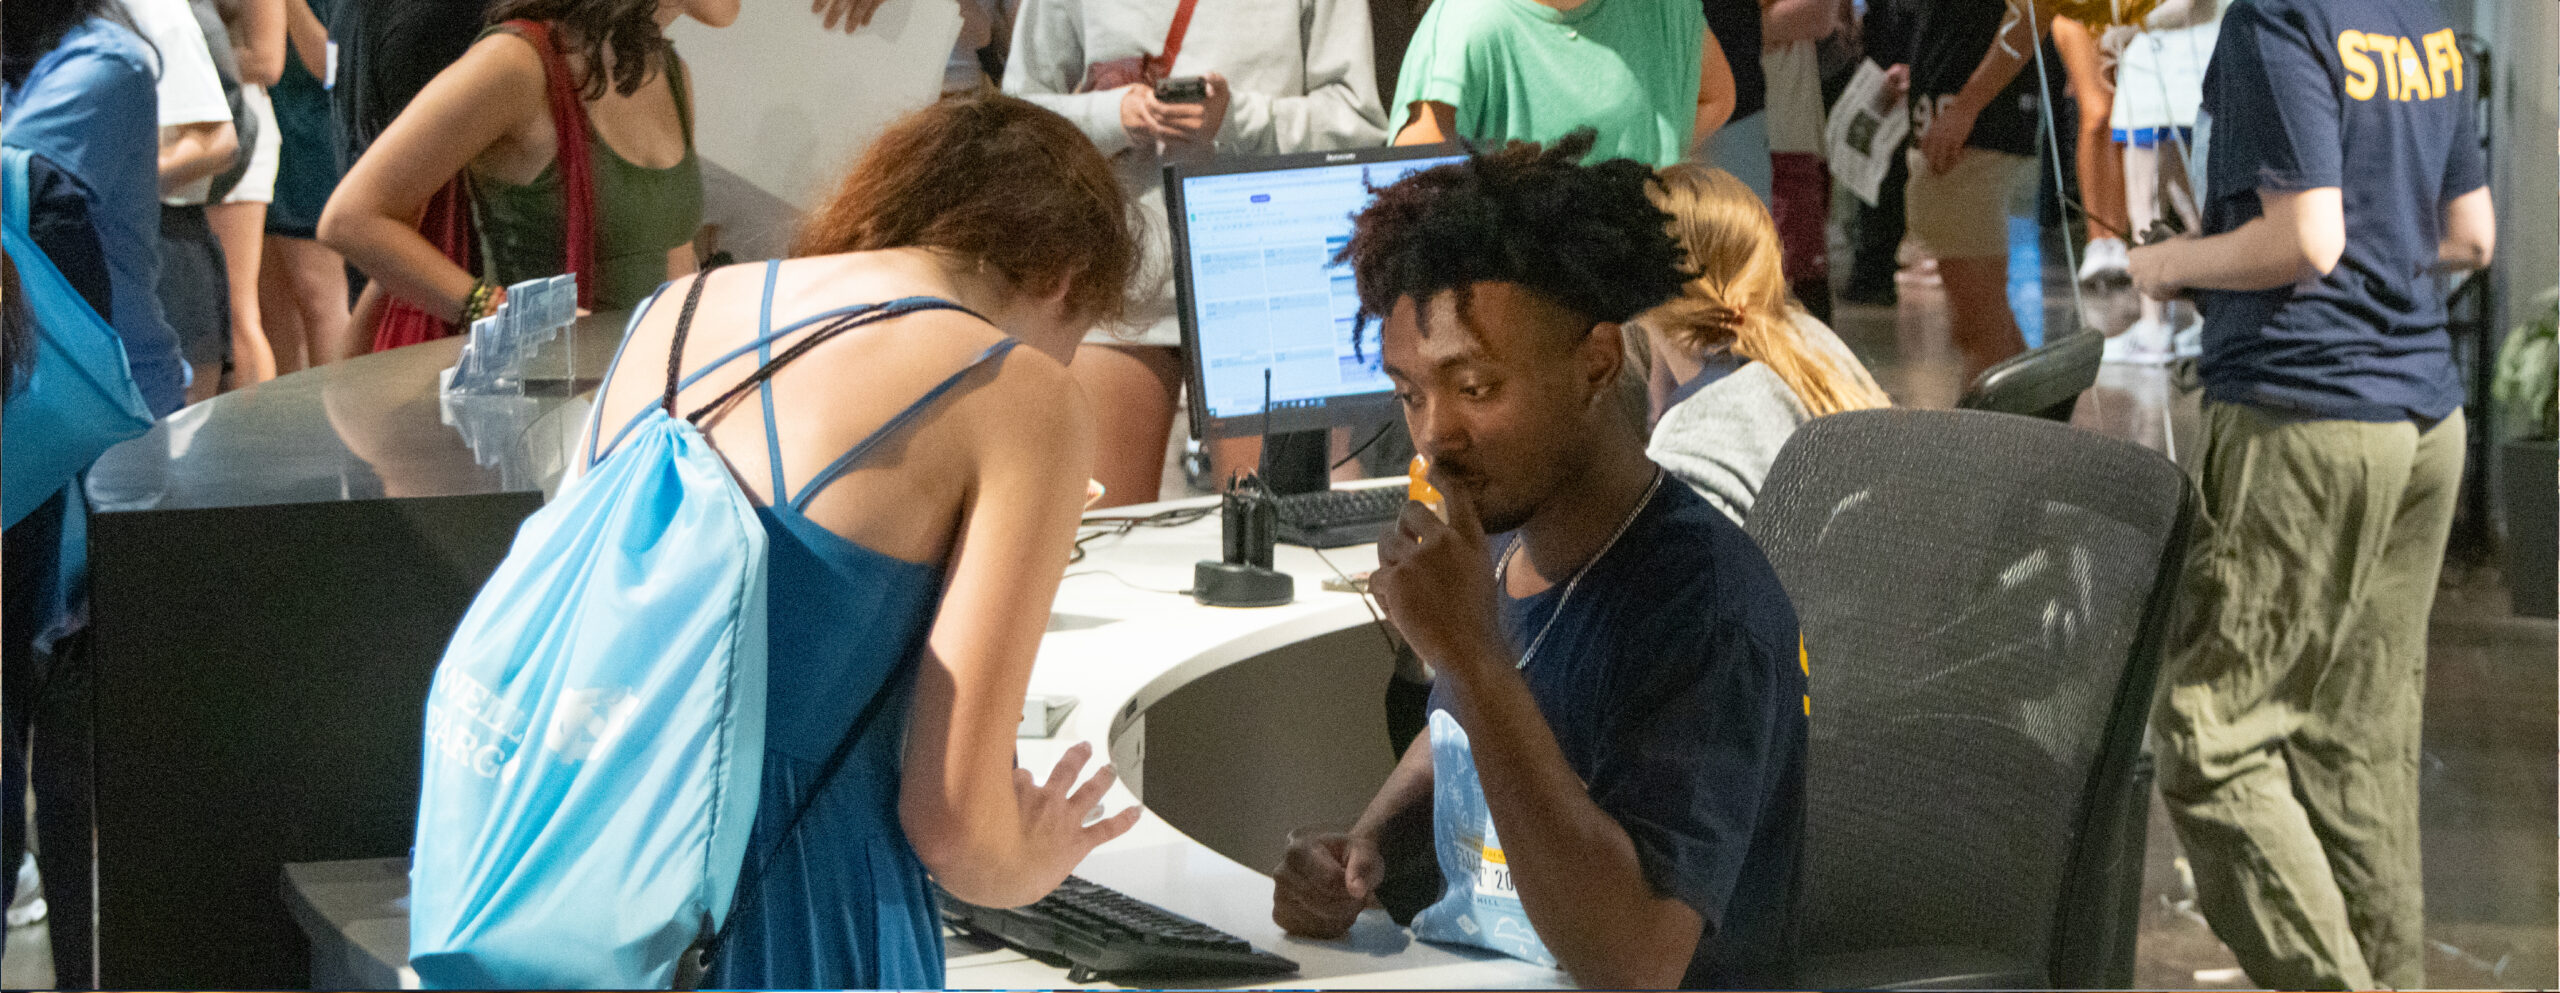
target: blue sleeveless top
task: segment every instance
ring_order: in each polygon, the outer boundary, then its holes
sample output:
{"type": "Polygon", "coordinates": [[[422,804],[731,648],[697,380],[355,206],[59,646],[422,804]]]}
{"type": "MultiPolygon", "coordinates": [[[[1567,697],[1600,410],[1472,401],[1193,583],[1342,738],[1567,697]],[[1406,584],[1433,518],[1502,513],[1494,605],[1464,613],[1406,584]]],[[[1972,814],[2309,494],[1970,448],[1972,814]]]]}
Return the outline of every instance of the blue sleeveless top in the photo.
{"type": "MultiPolygon", "coordinates": [[[[1007,337],[945,380],[794,492],[783,470],[770,381],[760,385],[772,473],[770,505],[757,510],[769,538],[769,701],[760,804],[730,922],[703,981],[706,988],[797,989],[939,988],[945,979],[938,913],[926,871],[903,835],[898,816],[901,755],[915,676],[944,582],[942,568],[897,559],[838,536],[803,516],[807,502],[982,366],[996,366],[1018,341],[1007,337]],[[840,746],[846,754],[830,780],[819,782],[840,746]],[[857,714],[878,711],[852,742],[857,714]]],[[[851,318],[865,323],[927,309],[963,310],[947,301],[923,297],[834,310],[773,330],[771,308],[778,263],[768,262],[758,339],[692,375],[698,377],[752,350],[768,362],[774,341],[823,323],[851,318]]]]}

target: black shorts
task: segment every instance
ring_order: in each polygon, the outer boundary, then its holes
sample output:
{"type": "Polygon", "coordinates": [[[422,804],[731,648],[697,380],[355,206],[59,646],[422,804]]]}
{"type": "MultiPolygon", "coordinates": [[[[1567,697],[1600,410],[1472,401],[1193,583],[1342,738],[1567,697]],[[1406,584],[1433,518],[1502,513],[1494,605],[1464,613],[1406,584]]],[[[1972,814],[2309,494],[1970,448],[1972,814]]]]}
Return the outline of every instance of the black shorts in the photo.
{"type": "Polygon", "coordinates": [[[232,321],[225,256],[210,227],[204,206],[177,207],[163,204],[161,212],[161,264],[157,292],[170,325],[176,333],[183,358],[193,366],[220,364],[230,353],[232,321]]]}

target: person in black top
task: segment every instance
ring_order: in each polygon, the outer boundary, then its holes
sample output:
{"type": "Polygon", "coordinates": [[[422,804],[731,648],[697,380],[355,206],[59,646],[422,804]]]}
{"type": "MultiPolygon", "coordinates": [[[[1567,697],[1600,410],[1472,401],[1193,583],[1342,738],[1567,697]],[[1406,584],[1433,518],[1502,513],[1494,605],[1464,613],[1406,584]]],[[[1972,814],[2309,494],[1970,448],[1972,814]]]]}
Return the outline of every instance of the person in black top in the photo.
{"type": "Polygon", "coordinates": [[[342,172],[352,166],[426,84],[465,53],[485,25],[485,0],[318,0],[335,6],[323,18],[338,46],[339,70],[331,90],[339,167],[342,172]]]}
{"type": "Polygon", "coordinates": [[[2481,81],[2436,6],[2424,0],[2241,0],[2228,10],[2206,75],[2196,137],[2205,236],[2132,250],[2135,285],[2157,299],[2191,293],[2202,307],[2206,443],[2198,470],[2210,527],[2190,562],[2157,715],[2161,792],[2192,865],[2202,910],[2256,984],[2280,988],[2416,988],[2425,985],[2418,784],[2427,625],[2464,468],[2463,391],[2446,326],[2444,272],[2487,265],[2495,228],[2473,98],[2481,81]]]}
{"type": "Polygon", "coordinates": [[[2034,83],[2022,70],[2037,52],[2041,22],[2030,0],[1932,0],[1917,7],[1916,35],[1907,72],[1915,147],[1907,154],[1909,177],[1905,203],[1908,234],[1936,259],[1947,296],[1951,333],[1964,358],[1964,381],[2026,347],[2007,297],[2008,206],[2015,190],[2033,176],[2038,136],[2034,83]]]}
{"type": "Polygon", "coordinates": [[[1758,547],[1732,522],[1647,459],[1639,430],[1616,404],[1624,321],[1672,297],[1685,279],[1680,251],[1646,193],[1652,171],[1626,159],[1578,166],[1593,138],[1587,127],[1544,150],[1523,143],[1415,174],[1384,190],[1359,217],[1343,257],[1353,267],[1366,318],[1382,318],[1379,346],[1442,506],[1409,503],[1382,539],[1372,586],[1390,622],[1437,673],[1429,726],[1350,832],[1297,839],[1276,874],[1274,920],[1297,935],[1342,935],[1388,873],[1376,840],[1389,825],[1427,817],[1446,889],[1413,923],[1418,938],[1481,946],[1560,968],[1590,987],[1749,987],[1783,983],[1802,821],[1806,715],[1804,663],[1793,609],[1758,547]]]}
{"type": "Polygon", "coordinates": [[[1736,104],[1725,124],[1709,139],[1706,159],[1745,182],[1765,202],[1771,198],[1774,182],[1766,117],[1766,79],[1762,64],[1763,36],[1763,9],[1759,0],[1702,0],[1704,15],[1733,76],[1736,104]]]}
{"type": "MultiPolygon", "coordinates": [[[[1891,306],[1899,302],[1897,285],[1898,251],[1905,235],[1905,191],[1910,171],[1900,156],[1891,159],[1874,205],[1858,202],[1851,228],[1852,263],[1839,299],[1850,303],[1891,306]]],[[[1915,28],[1915,0],[1868,0],[1858,31],[1866,59],[1888,69],[1888,98],[1899,99],[1907,92],[1910,40],[1915,28]]]]}

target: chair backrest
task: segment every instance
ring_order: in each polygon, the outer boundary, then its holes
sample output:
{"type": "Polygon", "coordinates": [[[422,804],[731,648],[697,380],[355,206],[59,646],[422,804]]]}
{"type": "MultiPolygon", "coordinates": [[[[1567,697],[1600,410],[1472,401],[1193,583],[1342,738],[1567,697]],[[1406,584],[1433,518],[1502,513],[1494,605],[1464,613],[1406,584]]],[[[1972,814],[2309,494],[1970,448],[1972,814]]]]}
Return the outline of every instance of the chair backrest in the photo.
{"type": "Polygon", "coordinates": [[[1958,403],[1960,408],[2041,417],[2049,420],[2068,421],[2079,395],[2095,383],[2101,363],[2105,338],[2095,331],[2078,331],[2005,360],[1979,374],[1958,403]]]}
{"type": "Polygon", "coordinates": [[[1898,949],[1963,950],[1962,960],[2008,962],[2050,985],[2073,971],[2055,966],[2079,904],[2100,898],[2083,878],[2104,855],[2087,844],[2121,808],[2140,744],[2190,507],[2183,473],[2156,452],[2044,420],[1984,412],[1893,409],[1844,413],[1806,423],[1781,450],[1748,523],[1796,605],[1809,657],[1811,723],[1803,877],[1795,920],[1806,959],[1869,956],[1898,949]]]}

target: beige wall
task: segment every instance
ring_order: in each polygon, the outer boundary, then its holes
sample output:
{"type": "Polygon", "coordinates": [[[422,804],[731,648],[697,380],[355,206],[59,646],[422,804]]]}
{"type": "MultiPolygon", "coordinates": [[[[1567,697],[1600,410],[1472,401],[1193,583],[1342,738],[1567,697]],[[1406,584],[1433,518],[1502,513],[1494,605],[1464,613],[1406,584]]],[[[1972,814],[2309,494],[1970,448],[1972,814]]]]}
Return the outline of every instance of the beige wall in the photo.
{"type": "Polygon", "coordinates": [[[937,96],[945,62],[960,28],[958,8],[948,0],[888,0],[869,25],[854,35],[825,31],[805,0],[746,0],[736,23],[720,30],[682,19],[670,33],[691,71],[697,105],[697,144],[706,164],[706,222],[722,227],[721,246],[748,260],[782,254],[795,214],[821,198],[864,146],[890,121],[937,96]]]}

